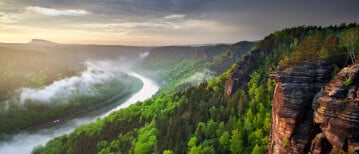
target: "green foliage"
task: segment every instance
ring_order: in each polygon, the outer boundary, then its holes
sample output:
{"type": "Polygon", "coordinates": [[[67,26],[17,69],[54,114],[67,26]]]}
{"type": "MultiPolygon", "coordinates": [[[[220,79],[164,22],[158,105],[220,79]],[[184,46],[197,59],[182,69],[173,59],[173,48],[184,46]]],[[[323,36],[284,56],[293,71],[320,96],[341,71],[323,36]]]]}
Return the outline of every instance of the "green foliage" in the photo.
{"type": "Polygon", "coordinates": [[[265,153],[265,148],[261,147],[262,146],[255,145],[255,146],[252,151],[251,154],[261,154],[265,153]]]}
{"type": "Polygon", "coordinates": [[[333,146],[333,150],[332,148],[331,153],[336,154],[341,154],[344,153],[340,150],[341,149],[335,146],[333,146]]]}
{"type": "Polygon", "coordinates": [[[345,48],[347,51],[351,52],[355,52],[356,56],[357,55],[359,54],[359,27],[353,27],[340,33],[339,38],[340,36],[340,46],[345,48]]]}
{"type": "MultiPolygon", "coordinates": [[[[244,109],[243,117],[233,110],[238,108],[228,108],[223,97],[223,89],[224,77],[219,77],[209,82],[188,89],[180,91],[172,95],[163,94],[153,99],[130,106],[130,107],[114,113],[109,116],[94,123],[80,127],[73,133],[65,139],[66,149],[71,151],[78,152],[82,149],[104,153],[111,152],[127,152],[132,151],[136,153],[149,152],[159,152],[168,149],[173,149],[173,153],[184,153],[183,149],[188,149],[188,153],[219,153],[231,151],[235,153],[246,152],[251,152],[253,147],[257,144],[262,145],[267,144],[266,132],[269,128],[264,123],[269,121],[269,114],[265,114],[266,112],[263,105],[252,105],[253,111],[244,109]],[[116,126],[131,126],[125,128],[116,126]],[[115,139],[111,136],[119,136],[115,139]],[[253,141],[254,144],[246,144],[253,141]],[[249,134],[243,132],[254,132],[249,134]],[[191,137],[192,132],[196,133],[191,137]],[[246,126],[247,123],[252,126],[246,126]],[[264,132],[262,128],[267,129],[264,132]],[[127,143],[122,146],[121,143],[127,143]]],[[[263,82],[263,70],[259,70],[251,75],[251,90],[255,99],[260,99],[268,97],[257,92],[267,92],[266,84],[262,85],[254,82],[263,82]]],[[[248,101],[257,102],[260,100],[253,100],[251,97],[248,101]]],[[[266,105],[269,109],[271,105],[266,105]]]]}
{"type": "Polygon", "coordinates": [[[164,150],[162,154],[172,154],[174,153],[170,150],[164,150]]]}
{"type": "Polygon", "coordinates": [[[244,145],[241,133],[237,130],[233,130],[231,134],[230,145],[230,149],[231,153],[236,154],[240,153],[245,149],[244,146],[244,145]]]}
{"type": "Polygon", "coordinates": [[[358,26],[355,24],[351,24],[347,26],[345,25],[338,27],[330,27],[324,28],[312,26],[306,27],[297,27],[280,31],[275,33],[268,36],[263,40],[258,43],[255,49],[260,48],[260,49],[275,50],[274,57],[274,61],[279,61],[279,65],[285,68],[292,65],[296,65],[301,63],[304,61],[308,61],[325,60],[335,64],[338,66],[343,67],[345,59],[347,55],[347,51],[353,51],[357,54],[359,47],[358,41],[359,37],[357,37],[359,33],[358,26]]]}
{"type": "Polygon", "coordinates": [[[279,65],[283,67],[288,67],[290,64],[290,59],[288,55],[286,56],[281,60],[280,59],[279,65]]]}
{"type": "Polygon", "coordinates": [[[40,154],[41,153],[41,149],[44,147],[41,145],[34,147],[31,152],[33,154],[40,154]]]}
{"type": "Polygon", "coordinates": [[[333,69],[331,76],[332,79],[336,76],[340,69],[339,68],[336,64],[334,67],[334,71],[333,69]]]}
{"type": "Polygon", "coordinates": [[[156,148],[156,138],[157,130],[155,127],[155,121],[150,122],[152,123],[146,124],[144,128],[139,129],[138,136],[138,138],[134,146],[134,152],[139,154],[152,153],[156,148]]]}
{"type": "MultiPolygon", "coordinates": [[[[153,49],[150,53],[151,53],[138,67],[146,69],[148,75],[156,79],[161,85],[161,92],[166,93],[170,93],[192,86],[210,79],[215,75],[222,74],[229,68],[240,59],[242,55],[248,52],[249,50],[255,43],[243,41],[232,45],[216,45],[212,46],[190,47],[161,47],[153,49]],[[205,74],[200,80],[196,74],[198,73],[205,74]],[[153,72],[157,72],[159,73],[153,76],[153,72]],[[198,80],[191,81],[194,78],[198,80]]],[[[227,71],[227,75],[229,75],[230,71],[227,71]]]]}
{"type": "Polygon", "coordinates": [[[348,152],[346,153],[351,154],[357,154],[357,152],[352,148],[348,148],[348,152]]]}
{"type": "Polygon", "coordinates": [[[225,150],[229,150],[230,142],[230,133],[229,135],[228,131],[225,131],[221,136],[219,140],[221,147],[222,148],[225,150]]]}
{"type": "Polygon", "coordinates": [[[188,145],[189,148],[188,153],[191,154],[196,154],[207,153],[212,154],[210,153],[214,154],[215,152],[215,151],[212,146],[205,146],[201,145],[197,146],[197,138],[195,137],[193,137],[189,140],[188,145]]]}
{"type": "Polygon", "coordinates": [[[285,147],[289,146],[290,144],[290,142],[288,138],[284,136],[283,135],[282,142],[282,146],[285,147]]]}
{"type": "MultiPolygon", "coordinates": [[[[9,108],[5,111],[0,111],[0,123],[6,123],[6,125],[0,125],[0,132],[5,133],[14,133],[26,128],[43,124],[59,119],[64,120],[73,116],[94,110],[95,110],[104,105],[109,105],[117,100],[126,98],[127,96],[141,88],[142,84],[139,80],[132,77],[125,77],[121,79],[112,79],[105,82],[93,85],[91,89],[94,95],[88,95],[77,91],[75,92],[65,100],[61,97],[53,98],[50,103],[46,102],[28,100],[21,104],[19,100],[13,99],[9,101],[0,102],[0,107],[9,108]]],[[[90,128],[89,127],[88,132],[95,130],[90,128]]],[[[95,129],[100,129],[102,128],[96,126],[95,129]]]]}
{"type": "Polygon", "coordinates": [[[352,83],[352,79],[350,77],[346,77],[348,78],[344,79],[343,84],[344,86],[348,86],[352,83]]]}
{"type": "Polygon", "coordinates": [[[168,149],[172,149],[173,153],[219,153],[232,152],[236,153],[247,152],[251,152],[253,147],[257,144],[262,145],[268,144],[266,134],[269,129],[265,123],[269,123],[269,119],[270,114],[266,114],[266,110],[270,110],[270,102],[259,100],[265,98],[271,100],[272,81],[267,81],[262,70],[258,70],[251,74],[251,79],[249,84],[252,98],[245,91],[241,91],[238,98],[242,100],[242,115],[237,111],[240,105],[239,101],[236,97],[225,99],[223,95],[223,86],[225,79],[225,74],[210,81],[178,92],[171,95],[165,94],[159,95],[155,98],[130,106],[130,107],[114,113],[109,116],[94,123],[79,128],[66,139],[65,146],[68,151],[80,152],[82,148],[85,149],[102,153],[119,152],[127,152],[132,151],[136,153],[147,152],[153,152],[158,153],[168,149]],[[233,107],[228,107],[228,100],[238,103],[233,107]],[[252,101],[251,110],[247,110],[247,104],[252,101]],[[267,105],[256,105],[255,102],[265,103],[267,105]],[[127,143],[118,147],[119,143],[127,143]],[[92,138],[85,140],[79,138],[92,138]],[[112,136],[119,136],[117,139],[112,136]],[[254,132],[248,134],[244,132],[254,132]]]}
{"type": "Polygon", "coordinates": [[[32,153],[35,154],[40,154],[55,153],[53,154],[65,153],[66,149],[66,147],[64,147],[62,143],[64,137],[65,138],[67,137],[65,136],[61,136],[56,138],[52,140],[51,140],[47,143],[45,147],[43,147],[39,146],[32,150],[32,153]]]}
{"type": "MultiPolygon", "coordinates": [[[[349,28],[345,26],[324,28],[309,26],[311,27],[298,27],[277,32],[266,37],[255,46],[253,52],[264,51],[252,57],[248,56],[242,59],[243,63],[231,64],[225,68],[233,67],[212,80],[170,93],[158,95],[154,98],[138,103],[114,113],[96,122],[101,124],[88,124],[97,125],[102,129],[97,129],[93,132],[86,129],[95,129],[94,126],[83,126],[68,136],[56,139],[63,142],[57,142],[56,146],[64,149],[73,153],[80,153],[81,149],[85,149],[90,153],[139,153],[143,152],[150,153],[167,153],[168,148],[170,153],[265,153],[268,144],[271,116],[272,95],[274,90],[275,83],[274,79],[269,79],[268,74],[272,73],[278,64],[285,67],[307,61],[327,60],[341,68],[343,64],[339,63],[343,61],[343,47],[338,46],[339,36],[349,28]],[[240,88],[230,96],[224,94],[224,83],[231,76],[235,80],[241,80],[240,88]]],[[[174,85],[184,78],[188,77],[193,73],[190,69],[204,66],[202,61],[190,56],[183,58],[176,58],[169,60],[151,62],[152,66],[161,67],[166,74],[158,75],[168,82],[167,86],[174,85]],[[169,67],[163,66],[170,63],[169,67]],[[184,63],[180,62],[185,59],[184,63]]],[[[220,62],[227,60],[225,56],[213,54],[207,58],[220,62]]],[[[291,143],[288,138],[282,138],[283,146],[287,146],[291,143]]],[[[224,55],[232,55],[233,49],[227,49],[224,55]]],[[[53,146],[49,143],[41,151],[53,146]]],[[[206,67],[211,70],[219,67],[206,67]]],[[[205,66],[212,66],[210,62],[205,66]]]]}
{"type": "Polygon", "coordinates": [[[313,35],[306,37],[303,41],[296,49],[293,53],[291,53],[289,62],[293,65],[299,64],[305,60],[310,60],[319,59],[320,55],[320,52],[322,44],[322,33],[318,31],[313,35]]]}

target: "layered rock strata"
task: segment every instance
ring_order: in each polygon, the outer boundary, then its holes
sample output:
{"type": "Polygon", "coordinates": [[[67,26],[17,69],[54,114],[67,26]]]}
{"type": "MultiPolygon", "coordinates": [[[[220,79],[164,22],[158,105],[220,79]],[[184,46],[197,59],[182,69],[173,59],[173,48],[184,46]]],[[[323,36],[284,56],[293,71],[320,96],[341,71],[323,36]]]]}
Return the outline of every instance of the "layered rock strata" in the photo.
{"type": "Polygon", "coordinates": [[[359,152],[359,88],[358,90],[359,82],[359,65],[358,63],[348,67],[342,69],[328,85],[326,85],[325,89],[318,94],[318,98],[313,102],[314,116],[314,122],[319,125],[321,130],[330,144],[334,147],[333,151],[352,152],[354,151],[359,152]]]}
{"type": "Polygon", "coordinates": [[[272,118],[270,138],[269,153],[306,153],[310,148],[311,145],[307,142],[313,139],[318,132],[319,131],[313,127],[313,118],[312,101],[316,93],[329,82],[331,77],[330,75],[333,69],[333,66],[324,62],[305,62],[304,64],[297,66],[287,68],[283,70],[279,70],[274,74],[269,75],[276,80],[276,85],[273,97],[272,114],[272,118]]]}
{"type": "Polygon", "coordinates": [[[310,63],[306,61],[303,65],[287,68],[283,70],[279,70],[270,76],[276,80],[276,87],[274,92],[272,110],[272,119],[269,149],[269,153],[310,153],[314,154],[329,153],[344,153],[359,152],[359,62],[344,68],[330,81],[331,76],[332,66],[324,62],[310,63]]]}
{"type": "Polygon", "coordinates": [[[244,57],[242,61],[238,62],[236,66],[228,78],[225,83],[224,89],[225,95],[229,96],[236,92],[239,89],[247,89],[246,84],[247,86],[247,83],[250,79],[250,71],[255,69],[256,68],[258,63],[261,63],[262,58],[269,54],[270,53],[266,51],[261,49],[257,49],[257,50],[250,51],[252,52],[244,57]]]}

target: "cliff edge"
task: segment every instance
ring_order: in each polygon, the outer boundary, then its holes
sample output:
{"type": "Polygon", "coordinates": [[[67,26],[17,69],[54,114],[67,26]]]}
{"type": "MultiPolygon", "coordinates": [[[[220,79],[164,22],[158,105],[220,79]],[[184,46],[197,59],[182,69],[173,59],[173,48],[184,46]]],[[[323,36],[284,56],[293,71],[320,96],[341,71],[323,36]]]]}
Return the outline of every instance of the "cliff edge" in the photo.
{"type": "Polygon", "coordinates": [[[359,83],[359,62],[344,68],[331,80],[331,75],[334,67],[328,63],[323,61],[319,62],[305,62],[301,65],[287,68],[282,70],[278,70],[270,76],[276,80],[276,85],[273,97],[271,130],[268,153],[322,153],[345,152],[358,152],[359,148],[359,97],[359,91],[358,87],[359,83]]]}

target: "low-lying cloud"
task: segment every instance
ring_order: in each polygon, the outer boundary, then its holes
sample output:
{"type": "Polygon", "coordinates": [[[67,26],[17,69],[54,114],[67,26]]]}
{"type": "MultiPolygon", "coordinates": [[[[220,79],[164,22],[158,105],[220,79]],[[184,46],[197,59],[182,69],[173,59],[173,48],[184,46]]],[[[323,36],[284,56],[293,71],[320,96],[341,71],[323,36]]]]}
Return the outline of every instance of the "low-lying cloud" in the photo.
{"type": "Polygon", "coordinates": [[[172,15],[165,16],[164,19],[181,19],[186,17],[186,15],[182,14],[170,14],[172,15]]]}
{"type": "Polygon", "coordinates": [[[65,10],[56,9],[40,7],[36,6],[28,6],[30,7],[26,7],[26,10],[34,12],[45,15],[52,16],[80,16],[89,14],[89,12],[85,10],[75,10],[71,9],[65,10]]]}
{"type": "Polygon", "coordinates": [[[143,52],[145,53],[140,53],[140,59],[143,59],[149,55],[149,52],[143,52]]]}
{"type": "Polygon", "coordinates": [[[49,102],[58,97],[67,98],[65,97],[70,96],[76,93],[84,94],[89,95],[93,95],[93,91],[92,91],[91,87],[96,84],[102,83],[112,78],[117,78],[123,76],[122,70],[118,63],[111,61],[107,60],[103,61],[89,61],[84,62],[85,66],[87,67],[85,71],[82,72],[80,76],[75,76],[56,81],[49,85],[41,89],[27,88],[22,88],[20,95],[20,103],[23,104],[29,100],[34,101],[45,102],[49,102]]]}
{"type": "Polygon", "coordinates": [[[204,71],[194,73],[193,75],[183,81],[183,83],[193,83],[193,84],[202,82],[207,81],[214,78],[215,77],[215,73],[210,71],[210,70],[205,69],[207,70],[202,70],[204,71]]]}

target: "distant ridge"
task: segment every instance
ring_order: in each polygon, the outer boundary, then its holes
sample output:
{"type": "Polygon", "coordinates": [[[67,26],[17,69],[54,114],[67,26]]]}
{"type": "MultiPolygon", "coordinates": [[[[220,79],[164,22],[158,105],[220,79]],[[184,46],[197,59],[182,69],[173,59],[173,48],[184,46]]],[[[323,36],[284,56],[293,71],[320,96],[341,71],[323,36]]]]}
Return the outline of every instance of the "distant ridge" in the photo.
{"type": "Polygon", "coordinates": [[[51,41],[40,39],[33,39],[28,43],[31,44],[59,44],[51,41]]]}

